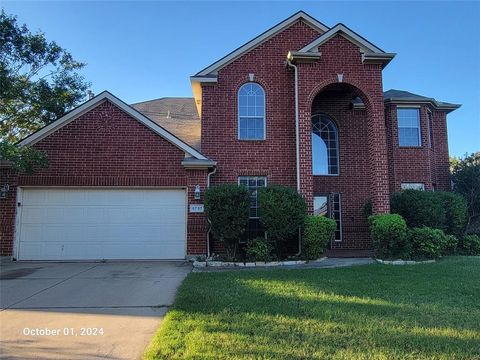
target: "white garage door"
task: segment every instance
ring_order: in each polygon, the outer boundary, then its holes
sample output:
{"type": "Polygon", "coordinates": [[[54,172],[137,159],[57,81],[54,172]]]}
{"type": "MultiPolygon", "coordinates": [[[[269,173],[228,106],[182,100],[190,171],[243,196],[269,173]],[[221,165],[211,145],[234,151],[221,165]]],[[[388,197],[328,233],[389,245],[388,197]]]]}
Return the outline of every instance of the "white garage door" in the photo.
{"type": "Polygon", "coordinates": [[[21,205],[18,213],[17,238],[17,259],[22,260],[74,260],[105,259],[180,259],[185,257],[186,237],[186,207],[184,190],[124,189],[59,189],[22,189],[19,198],[21,205]]]}

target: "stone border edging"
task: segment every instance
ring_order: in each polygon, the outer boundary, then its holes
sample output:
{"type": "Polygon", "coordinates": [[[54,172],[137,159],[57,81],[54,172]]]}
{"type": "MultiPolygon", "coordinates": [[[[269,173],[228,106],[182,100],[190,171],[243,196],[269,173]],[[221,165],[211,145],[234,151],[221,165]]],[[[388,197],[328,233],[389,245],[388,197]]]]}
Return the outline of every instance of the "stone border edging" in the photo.
{"type": "Polygon", "coordinates": [[[389,265],[411,265],[422,264],[433,263],[436,261],[434,260],[417,261],[401,260],[402,259],[396,260],[387,260],[375,259],[377,262],[382,264],[389,265]]]}
{"type": "Polygon", "coordinates": [[[242,267],[246,268],[261,267],[275,267],[286,266],[299,265],[308,263],[312,263],[324,261],[327,258],[325,257],[315,260],[308,261],[302,260],[284,261],[262,262],[234,262],[212,261],[193,261],[193,268],[202,268],[211,267],[222,268],[242,267]]]}

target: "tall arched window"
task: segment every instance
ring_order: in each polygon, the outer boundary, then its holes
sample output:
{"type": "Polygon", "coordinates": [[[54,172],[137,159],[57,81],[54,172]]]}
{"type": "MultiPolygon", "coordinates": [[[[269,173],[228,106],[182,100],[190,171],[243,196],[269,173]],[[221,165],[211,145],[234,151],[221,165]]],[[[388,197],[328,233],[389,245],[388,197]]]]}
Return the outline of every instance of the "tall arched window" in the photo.
{"type": "Polygon", "coordinates": [[[265,93],[262,87],[256,83],[249,82],[241,86],[238,92],[238,138],[241,140],[265,140],[265,93]]]}
{"type": "Polygon", "coordinates": [[[324,114],[317,114],[312,116],[312,169],[314,175],[339,175],[339,160],[338,137],[338,131],[335,123],[331,118],[324,114]]]}

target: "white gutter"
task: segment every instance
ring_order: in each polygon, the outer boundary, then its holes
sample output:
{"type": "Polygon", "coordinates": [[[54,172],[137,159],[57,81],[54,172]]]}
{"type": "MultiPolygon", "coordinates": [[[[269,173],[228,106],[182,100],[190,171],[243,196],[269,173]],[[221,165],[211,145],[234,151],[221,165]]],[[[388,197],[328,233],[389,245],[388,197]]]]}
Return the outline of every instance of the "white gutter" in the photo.
{"type": "MultiPolygon", "coordinates": [[[[287,66],[294,68],[294,73],[295,109],[295,119],[296,141],[296,164],[297,186],[297,192],[300,193],[300,148],[299,141],[300,143],[299,136],[299,122],[298,89],[298,71],[297,66],[293,65],[290,60],[287,60],[287,66]]],[[[299,229],[299,233],[298,252],[295,256],[299,256],[301,253],[301,229],[299,229]]]]}
{"type": "MultiPolygon", "coordinates": [[[[210,256],[210,226],[207,232],[207,236],[206,240],[207,246],[207,260],[210,256]]],[[[212,171],[207,174],[207,190],[210,186],[210,179],[211,175],[215,174],[217,170],[216,166],[212,171]]],[[[210,225],[211,223],[210,221],[207,216],[207,221],[210,225]]]]}
{"type": "Polygon", "coordinates": [[[296,162],[297,192],[301,193],[300,192],[300,156],[299,133],[299,118],[298,95],[298,73],[297,66],[293,65],[290,60],[287,60],[287,66],[294,68],[295,85],[294,83],[295,93],[295,120],[296,142],[296,162]]]}

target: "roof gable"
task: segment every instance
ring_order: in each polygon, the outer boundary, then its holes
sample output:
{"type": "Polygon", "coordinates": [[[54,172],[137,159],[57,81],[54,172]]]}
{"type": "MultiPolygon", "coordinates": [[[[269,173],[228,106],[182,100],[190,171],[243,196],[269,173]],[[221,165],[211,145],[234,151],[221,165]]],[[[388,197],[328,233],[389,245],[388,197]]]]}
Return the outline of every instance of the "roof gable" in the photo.
{"type": "Polygon", "coordinates": [[[200,77],[211,77],[216,75],[219,69],[225,66],[244,54],[253,49],[287,28],[299,20],[303,20],[307,24],[321,33],[325,33],[329,28],[303,11],[299,11],[283,21],[274,26],[245,44],[241,46],[209,66],[200,71],[191,78],[200,77]]]}
{"type": "Polygon", "coordinates": [[[201,160],[207,160],[209,159],[192,147],[181,140],[158,124],[107,91],[103,92],[69,112],[62,117],[37,131],[19,142],[19,146],[32,145],[56,131],[107,100],[114,104],[133,118],[163,138],[182,150],[190,157],[201,160]]]}
{"type": "Polygon", "coordinates": [[[329,40],[338,33],[343,36],[358,46],[363,50],[367,52],[376,53],[385,53],[384,51],[373,44],[343,24],[339,23],[333,27],[309,44],[300,50],[300,52],[316,52],[318,47],[329,40]]]}

